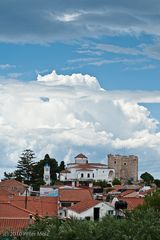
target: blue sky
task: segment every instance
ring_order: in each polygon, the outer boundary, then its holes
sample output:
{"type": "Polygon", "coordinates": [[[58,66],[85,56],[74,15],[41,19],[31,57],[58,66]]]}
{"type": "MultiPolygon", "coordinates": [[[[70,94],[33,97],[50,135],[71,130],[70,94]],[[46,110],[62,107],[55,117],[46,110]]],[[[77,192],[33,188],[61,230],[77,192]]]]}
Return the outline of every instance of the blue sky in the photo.
{"type": "MultiPolygon", "coordinates": [[[[81,0],[77,1],[71,0],[47,0],[23,1],[0,0],[0,61],[1,109],[0,121],[1,127],[1,140],[4,145],[0,155],[2,160],[7,159],[7,165],[1,164],[2,171],[10,166],[14,168],[19,154],[24,148],[30,147],[37,151],[38,158],[45,154],[45,145],[50,154],[55,154],[58,160],[73,158],[80,151],[84,151],[94,160],[105,161],[106,156],[109,152],[120,153],[133,154],[140,154],[140,173],[146,170],[152,172],[155,176],[160,177],[158,170],[160,153],[157,149],[159,143],[160,99],[159,101],[160,85],[160,2],[156,0],[151,1],[147,0],[135,1],[122,0],[118,1],[112,0],[81,0]],[[74,125],[76,135],[81,136],[84,125],[89,135],[93,136],[89,130],[88,126],[95,126],[94,130],[102,141],[104,140],[102,136],[105,132],[106,140],[101,144],[97,139],[97,146],[89,141],[74,144],[74,138],[69,145],[64,139],[58,140],[66,146],[60,154],[58,148],[59,142],[52,145],[48,140],[50,136],[49,132],[44,133],[46,140],[41,142],[41,153],[38,146],[39,141],[34,131],[38,131],[34,125],[34,112],[29,112],[29,107],[25,101],[33,101],[34,95],[38,96],[38,91],[43,92],[39,99],[47,98],[51,99],[55,96],[50,96],[50,88],[55,95],[56,81],[51,88],[45,86],[47,81],[58,79],[62,79],[61,89],[56,99],[57,106],[48,106],[38,113],[40,118],[45,118],[37,128],[43,130],[47,127],[51,129],[56,126],[61,122],[61,127],[66,128],[65,123],[57,118],[50,120],[48,109],[56,111],[56,115],[61,118],[66,111],[66,117],[73,113],[74,119],[69,133],[70,135],[74,125]],[[75,90],[75,95],[83,97],[95,96],[92,102],[93,108],[96,103],[96,97],[100,94],[98,89],[96,95],[94,91],[98,88],[98,83],[106,92],[102,94],[104,107],[99,106],[95,111],[102,107],[102,111],[98,116],[86,109],[92,104],[87,100],[85,112],[80,108],[78,113],[75,109],[71,110],[73,103],[63,106],[64,86],[67,95],[72,94],[70,87],[75,90]],[[14,141],[11,128],[16,129],[18,134],[22,134],[19,144],[14,141]],[[44,83],[44,90],[41,89],[36,80],[38,74],[45,76],[47,80],[42,80],[40,84],[44,83]],[[107,116],[114,116],[115,123],[114,127],[102,116],[105,111],[107,116]],[[118,127],[119,121],[123,126],[128,125],[128,133],[123,134],[118,127]],[[4,108],[12,108],[16,110],[11,119],[4,108]],[[28,121],[30,125],[26,123],[22,125],[24,114],[24,109],[28,114],[28,121]],[[144,133],[151,143],[148,147],[142,137],[144,133]],[[13,146],[9,149],[7,140],[12,139],[13,146]],[[151,159],[156,159],[156,164],[151,168],[151,159]],[[25,132],[31,129],[32,134],[28,137],[25,132]],[[113,110],[109,108],[108,100],[113,104],[113,110]],[[28,93],[28,83],[31,87],[30,97],[28,93]],[[94,85],[90,84],[93,80],[90,76],[95,76],[94,85]],[[56,74],[48,75],[55,69],[56,74]],[[59,106],[63,107],[64,112],[59,110],[59,106]],[[142,132],[141,138],[138,134],[138,130],[142,132]],[[82,124],[79,130],[78,120],[82,124]],[[9,139],[4,140],[7,133],[9,139]],[[90,85],[90,91],[85,89],[90,85]],[[87,73],[89,77],[83,77],[87,73]],[[132,148],[130,144],[133,139],[132,148]]],[[[34,99],[33,104],[38,100],[34,99]]]]}
{"type": "Polygon", "coordinates": [[[160,88],[159,78],[160,72],[159,64],[160,66],[159,60],[155,59],[150,56],[141,55],[141,54],[134,55],[134,51],[141,50],[144,48],[136,47],[142,44],[153,44],[154,38],[148,37],[146,34],[140,37],[132,36],[127,36],[103,37],[99,39],[86,40],[86,44],[84,39],[77,42],[72,41],[67,43],[55,42],[45,45],[26,43],[27,44],[4,43],[0,43],[1,61],[1,75],[12,76],[13,72],[20,79],[27,81],[32,80],[36,78],[37,73],[45,74],[49,72],[53,69],[56,69],[60,73],[64,74],[81,73],[93,75],[97,77],[102,87],[111,90],[123,89],[140,90],[156,90],[160,88]],[[127,49],[133,50],[133,54],[126,53],[127,49]],[[6,64],[12,65],[10,67],[2,68],[6,64]],[[104,49],[107,45],[107,50],[104,49]]]}

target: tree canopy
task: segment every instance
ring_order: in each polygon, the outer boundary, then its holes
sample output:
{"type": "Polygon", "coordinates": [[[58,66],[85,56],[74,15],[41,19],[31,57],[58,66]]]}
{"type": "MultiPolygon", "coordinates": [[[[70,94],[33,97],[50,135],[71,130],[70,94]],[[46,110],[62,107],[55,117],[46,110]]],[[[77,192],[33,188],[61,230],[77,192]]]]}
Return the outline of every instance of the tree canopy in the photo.
{"type": "Polygon", "coordinates": [[[10,173],[4,172],[4,180],[6,179],[10,179],[14,178],[18,181],[23,182],[32,186],[34,190],[39,190],[40,185],[44,185],[45,183],[43,180],[44,168],[44,166],[47,162],[50,167],[50,171],[51,185],[53,185],[57,179],[57,174],[65,168],[65,164],[62,160],[59,165],[55,158],[51,158],[47,153],[44,157],[44,158],[37,162],[34,162],[33,159],[35,158],[35,154],[32,150],[28,149],[26,149],[21,153],[20,158],[18,161],[16,170],[15,171],[10,173]]]}
{"type": "Polygon", "coordinates": [[[50,167],[50,172],[51,184],[55,184],[54,183],[57,179],[57,174],[59,170],[58,167],[58,162],[53,158],[49,158],[51,157],[47,154],[46,154],[43,159],[38,162],[37,161],[33,168],[33,186],[35,190],[38,190],[40,186],[44,184],[43,178],[44,170],[44,166],[47,162],[50,167]]]}
{"type": "Polygon", "coordinates": [[[28,149],[27,149],[23,151],[20,156],[20,161],[19,159],[17,165],[17,169],[14,173],[16,179],[20,181],[24,181],[24,183],[29,184],[33,183],[32,182],[33,166],[34,163],[33,160],[35,158],[35,154],[32,150],[28,149]]]}
{"type": "Polygon", "coordinates": [[[154,182],[159,189],[160,187],[160,179],[155,179],[154,182]]]}
{"type": "Polygon", "coordinates": [[[145,184],[150,185],[154,180],[154,178],[150,173],[146,172],[142,174],[141,174],[140,178],[143,180],[145,184]]]}
{"type": "Polygon", "coordinates": [[[112,183],[114,185],[121,185],[121,181],[117,178],[115,178],[112,183]]]}
{"type": "MultiPolygon", "coordinates": [[[[43,219],[32,225],[25,231],[31,233],[30,240],[35,240],[39,239],[38,233],[42,233],[40,240],[48,240],[52,239],[57,240],[89,240],[87,239],[94,240],[132,240],[130,239],[139,240],[160,240],[160,212],[156,211],[151,208],[147,209],[135,209],[132,213],[128,213],[127,218],[123,219],[118,219],[114,217],[109,216],[103,217],[102,221],[96,222],[84,220],[80,220],[72,219],[66,221],[62,221],[58,219],[54,218],[49,218],[43,219]]],[[[28,235],[24,234],[22,238],[23,240],[27,239],[28,235]]]]}

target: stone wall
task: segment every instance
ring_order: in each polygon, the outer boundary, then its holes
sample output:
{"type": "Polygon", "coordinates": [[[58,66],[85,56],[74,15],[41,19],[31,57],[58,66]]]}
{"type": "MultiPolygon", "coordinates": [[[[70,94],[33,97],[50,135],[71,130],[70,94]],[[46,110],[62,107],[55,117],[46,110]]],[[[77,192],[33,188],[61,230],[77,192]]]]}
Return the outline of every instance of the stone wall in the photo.
{"type": "Polygon", "coordinates": [[[108,167],[111,168],[115,169],[115,177],[117,178],[126,181],[124,180],[132,179],[133,181],[137,181],[138,179],[138,157],[134,155],[127,155],[129,156],[123,155],[115,155],[109,154],[108,157],[108,167]]]}

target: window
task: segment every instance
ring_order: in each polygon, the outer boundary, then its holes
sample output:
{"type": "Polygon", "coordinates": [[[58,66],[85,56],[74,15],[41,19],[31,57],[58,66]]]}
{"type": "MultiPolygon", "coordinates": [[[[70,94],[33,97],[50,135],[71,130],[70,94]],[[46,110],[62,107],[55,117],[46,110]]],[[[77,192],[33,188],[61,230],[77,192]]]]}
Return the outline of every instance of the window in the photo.
{"type": "Polygon", "coordinates": [[[93,176],[94,179],[94,172],[92,176],[93,176]]]}
{"type": "Polygon", "coordinates": [[[109,215],[113,215],[114,211],[112,210],[108,210],[108,213],[109,215]]]}
{"type": "Polygon", "coordinates": [[[71,202],[61,202],[61,206],[64,207],[70,207],[71,206],[71,202]]]}
{"type": "Polygon", "coordinates": [[[126,161],[124,164],[125,165],[127,165],[126,161]]]}
{"type": "Polygon", "coordinates": [[[81,178],[85,177],[84,176],[83,172],[82,174],[81,172],[81,178]]]}
{"type": "Polygon", "coordinates": [[[90,178],[90,174],[88,172],[87,177],[90,178]]]}
{"type": "Polygon", "coordinates": [[[114,164],[116,164],[116,161],[114,161],[114,164]]]}

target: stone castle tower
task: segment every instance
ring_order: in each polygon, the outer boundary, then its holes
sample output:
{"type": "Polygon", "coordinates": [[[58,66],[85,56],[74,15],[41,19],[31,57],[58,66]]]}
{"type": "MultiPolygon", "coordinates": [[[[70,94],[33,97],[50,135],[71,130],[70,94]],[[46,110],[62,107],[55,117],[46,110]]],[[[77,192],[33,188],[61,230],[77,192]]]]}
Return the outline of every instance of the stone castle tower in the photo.
{"type": "Polygon", "coordinates": [[[115,170],[115,177],[123,181],[129,180],[136,181],[134,182],[138,181],[138,157],[134,155],[127,155],[129,156],[123,155],[115,155],[109,154],[108,157],[108,167],[110,168],[114,168],[115,170]]]}
{"type": "Polygon", "coordinates": [[[50,167],[47,162],[44,166],[44,172],[43,179],[46,185],[50,185],[51,182],[50,177],[50,167]]]}

